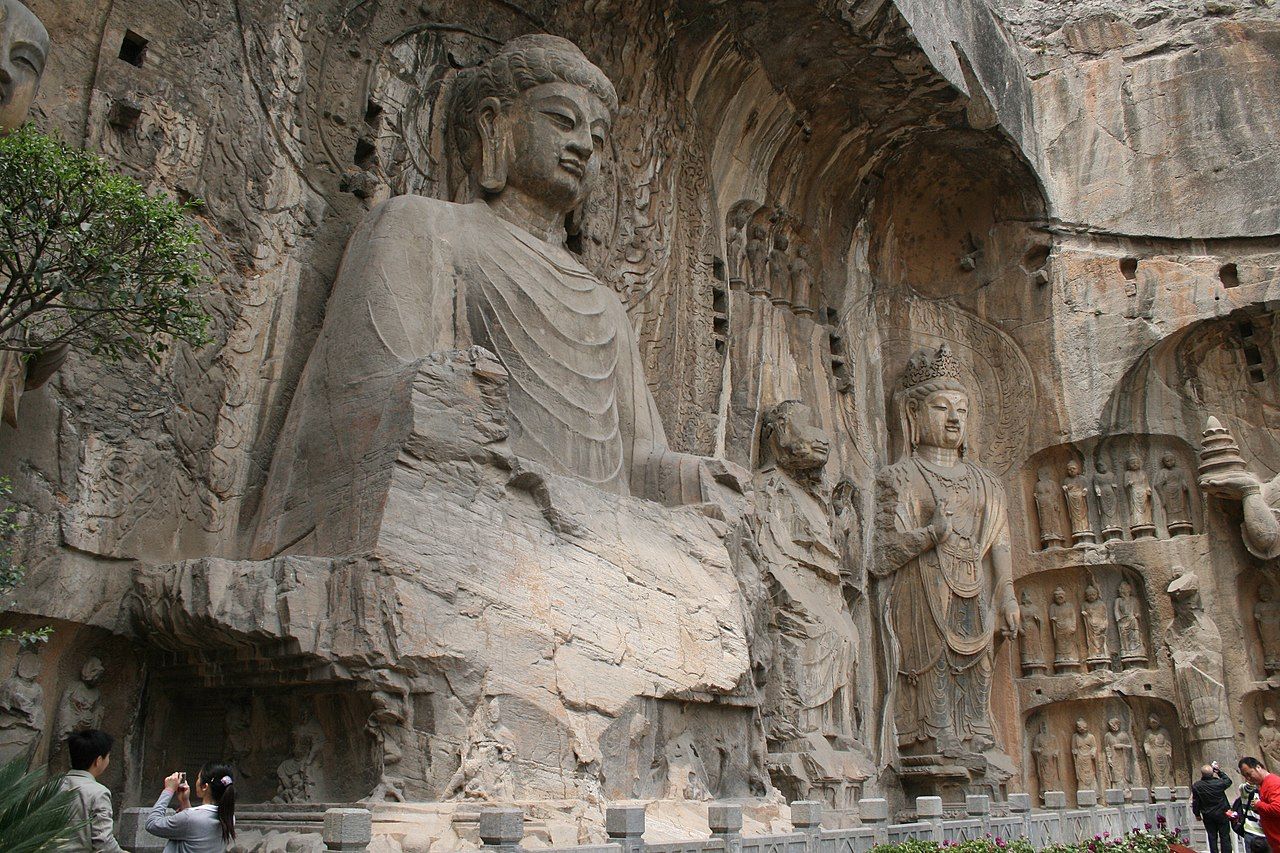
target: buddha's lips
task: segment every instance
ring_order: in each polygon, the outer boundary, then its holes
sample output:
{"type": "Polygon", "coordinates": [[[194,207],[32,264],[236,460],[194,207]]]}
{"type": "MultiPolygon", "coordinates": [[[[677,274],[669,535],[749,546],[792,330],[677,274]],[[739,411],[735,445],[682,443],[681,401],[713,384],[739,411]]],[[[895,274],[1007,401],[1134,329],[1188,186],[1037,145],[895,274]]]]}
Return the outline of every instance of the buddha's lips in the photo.
{"type": "Polygon", "coordinates": [[[586,171],[586,167],[584,163],[578,160],[570,158],[561,158],[559,161],[560,166],[577,177],[581,178],[585,176],[586,171]]]}

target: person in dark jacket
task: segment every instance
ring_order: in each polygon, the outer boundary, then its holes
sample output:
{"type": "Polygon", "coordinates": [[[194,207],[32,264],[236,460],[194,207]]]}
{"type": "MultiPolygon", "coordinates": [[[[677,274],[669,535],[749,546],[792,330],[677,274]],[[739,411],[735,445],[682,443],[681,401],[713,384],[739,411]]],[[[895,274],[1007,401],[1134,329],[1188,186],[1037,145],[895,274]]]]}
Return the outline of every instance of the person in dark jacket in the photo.
{"type": "Polygon", "coordinates": [[[1243,853],[1270,853],[1270,849],[1261,826],[1259,815],[1254,811],[1253,806],[1258,797],[1258,787],[1250,782],[1245,782],[1240,785],[1240,796],[1232,803],[1231,810],[1237,815],[1232,822],[1233,829],[1242,839],[1243,853]]]}
{"type": "Polygon", "coordinates": [[[1208,835],[1210,853],[1234,853],[1229,820],[1226,814],[1229,806],[1225,793],[1232,785],[1232,781],[1220,768],[1217,762],[1201,767],[1201,779],[1192,784],[1192,808],[1194,816],[1202,821],[1208,835]]]}

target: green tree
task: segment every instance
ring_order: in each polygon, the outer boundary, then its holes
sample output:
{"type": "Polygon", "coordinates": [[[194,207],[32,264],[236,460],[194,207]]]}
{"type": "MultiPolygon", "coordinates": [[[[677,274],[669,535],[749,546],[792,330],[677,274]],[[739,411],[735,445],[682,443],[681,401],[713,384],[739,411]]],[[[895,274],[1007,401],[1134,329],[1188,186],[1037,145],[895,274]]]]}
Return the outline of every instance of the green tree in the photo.
{"type": "Polygon", "coordinates": [[[196,205],[148,195],[137,181],[113,172],[103,159],[72,147],[27,125],[0,139],[0,348],[29,356],[67,344],[111,361],[142,357],[156,361],[174,339],[197,345],[205,343],[208,318],[196,297],[209,278],[202,272],[198,230],[188,215],[196,205]]]}
{"type": "Polygon", "coordinates": [[[15,759],[0,767],[0,849],[9,853],[44,853],[58,850],[83,824],[71,824],[69,809],[74,793],[60,791],[62,776],[46,780],[44,771],[39,770],[27,772],[24,759],[15,759]]]}

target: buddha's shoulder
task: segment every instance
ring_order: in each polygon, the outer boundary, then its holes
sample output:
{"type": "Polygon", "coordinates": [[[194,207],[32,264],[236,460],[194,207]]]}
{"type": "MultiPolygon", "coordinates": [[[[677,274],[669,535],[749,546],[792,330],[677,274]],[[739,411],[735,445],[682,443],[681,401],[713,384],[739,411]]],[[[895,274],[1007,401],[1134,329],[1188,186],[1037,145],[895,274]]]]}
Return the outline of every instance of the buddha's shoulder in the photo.
{"type": "Polygon", "coordinates": [[[416,240],[469,227],[476,227],[476,215],[472,205],[454,203],[419,195],[403,195],[393,197],[376,206],[367,215],[362,226],[369,238],[392,239],[400,237],[416,240]]]}

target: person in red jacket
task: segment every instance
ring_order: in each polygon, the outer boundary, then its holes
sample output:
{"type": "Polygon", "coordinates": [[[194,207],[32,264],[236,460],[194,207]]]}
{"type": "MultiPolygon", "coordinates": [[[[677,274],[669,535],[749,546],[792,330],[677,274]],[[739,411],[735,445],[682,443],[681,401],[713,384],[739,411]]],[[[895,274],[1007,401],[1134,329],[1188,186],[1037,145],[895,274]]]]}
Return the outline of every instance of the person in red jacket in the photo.
{"type": "Polygon", "coordinates": [[[1246,780],[1258,786],[1258,796],[1252,808],[1258,814],[1262,828],[1272,853],[1280,853],[1280,777],[1268,771],[1256,757],[1244,757],[1239,760],[1238,767],[1246,780]]]}

